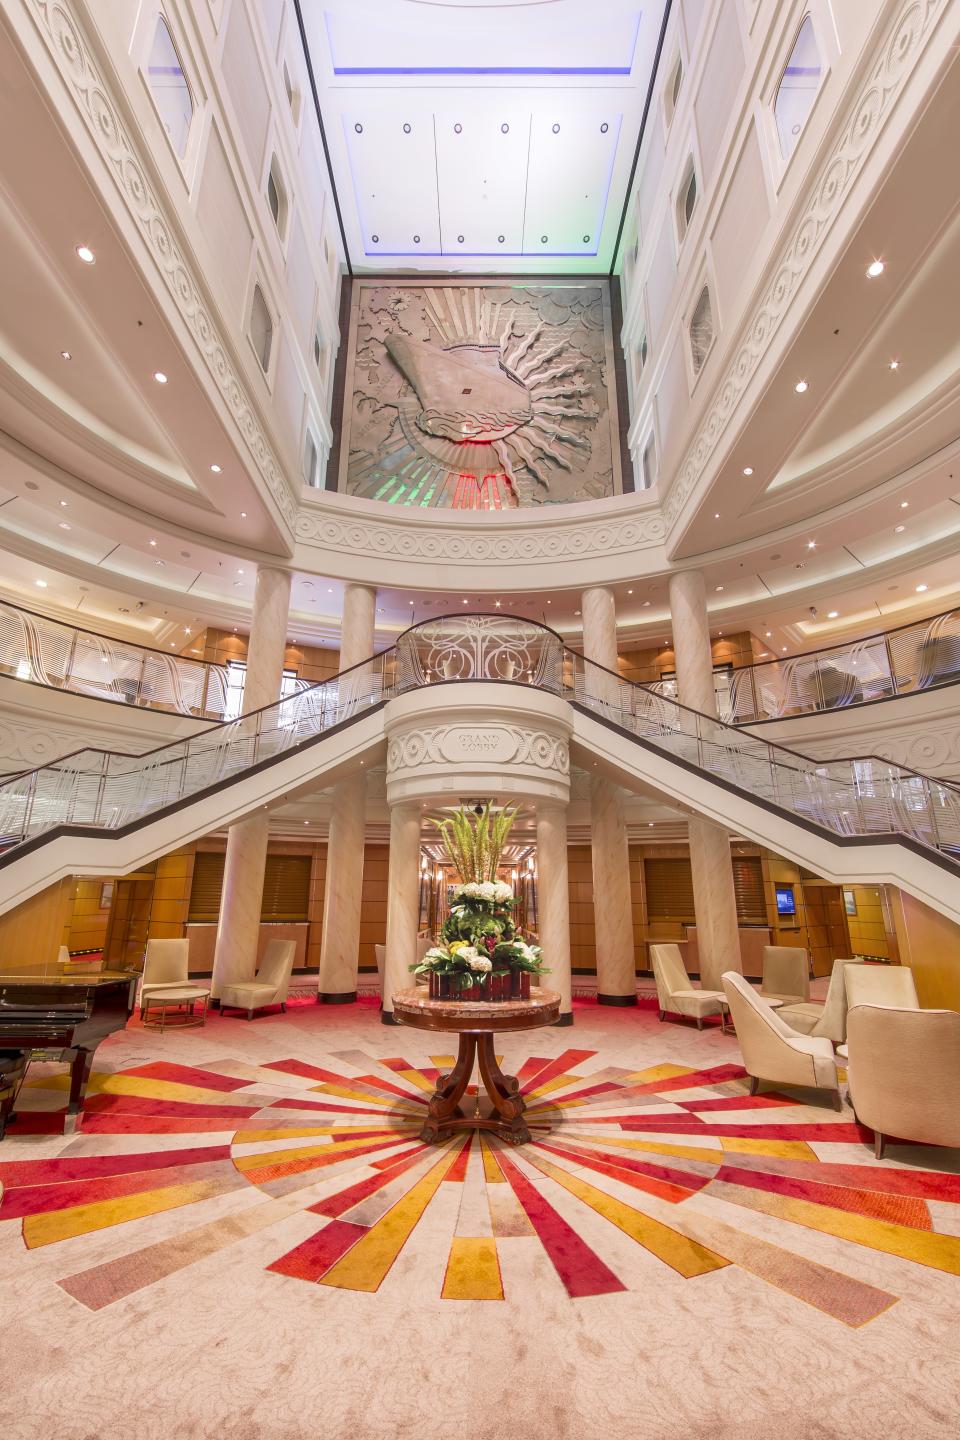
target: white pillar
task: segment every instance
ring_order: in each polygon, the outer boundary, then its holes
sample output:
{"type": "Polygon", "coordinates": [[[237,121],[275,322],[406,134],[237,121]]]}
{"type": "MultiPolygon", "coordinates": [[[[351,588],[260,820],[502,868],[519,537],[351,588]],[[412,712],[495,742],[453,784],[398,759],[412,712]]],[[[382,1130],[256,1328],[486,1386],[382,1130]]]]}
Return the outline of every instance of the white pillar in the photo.
{"type": "MultiPolygon", "coordinates": [[[[318,983],[318,998],[321,1003],[348,1003],[356,1000],[365,836],[366,778],[363,772],[338,782],[333,789],[330,827],[328,836],[323,927],[318,983]]],[[[349,583],[344,591],[339,668],[341,674],[371,657],[373,653],[376,603],[375,588],[349,583]]]]}
{"type": "MultiPolygon", "coordinates": [[[[256,967],[269,827],[269,812],[262,808],[229,827],[211,989],[216,1000],[224,985],[253,977],[256,967]]],[[[260,566],[257,574],[243,696],[244,715],[279,700],[286,642],[291,578],[289,571],[260,566]]]]}
{"type": "Polygon", "coordinates": [[[618,1006],[637,1005],[635,957],[633,930],[628,838],[618,786],[605,778],[596,775],[591,782],[591,848],[597,971],[597,1003],[618,1006]]]}
{"type": "MultiPolygon", "coordinates": [[[[697,935],[701,982],[706,989],[721,989],[720,978],[725,970],[742,970],[738,925],[728,831],[724,827],[697,815],[687,821],[697,924],[697,935]]],[[[700,571],[684,571],[671,574],[669,592],[679,700],[683,705],[715,718],[717,711],[704,577],[700,571]]]]}
{"type": "Polygon", "coordinates": [[[545,967],[551,972],[543,980],[544,987],[560,994],[560,1024],[572,1024],[570,936],[566,806],[542,802],[537,806],[537,885],[539,938],[544,954],[545,967]]]}
{"type": "MultiPolygon", "coordinates": [[[[622,1006],[637,1004],[628,839],[618,787],[602,777],[594,777],[591,787],[591,846],[599,1003],[622,1006]]],[[[615,599],[611,589],[594,586],[581,594],[584,657],[612,672],[618,673],[615,599]]],[[[588,687],[601,698],[612,700],[618,685],[603,685],[606,678],[588,673],[588,687]]]]}
{"type": "Polygon", "coordinates": [[[416,802],[404,802],[391,806],[386,937],[381,1016],[384,1023],[393,1023],[393,997],[396,992],[410,987],[416,983],[410,969],[416,959],[416,942],[419,921],[421,812],[416,802]]]}

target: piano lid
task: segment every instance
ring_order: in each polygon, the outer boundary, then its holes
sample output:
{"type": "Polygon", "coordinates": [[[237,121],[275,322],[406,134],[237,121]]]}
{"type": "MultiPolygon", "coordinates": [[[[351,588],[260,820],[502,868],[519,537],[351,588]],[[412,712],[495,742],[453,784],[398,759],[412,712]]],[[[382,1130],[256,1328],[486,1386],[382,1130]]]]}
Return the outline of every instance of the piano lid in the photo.
{"type": "Polygon", "coordinates": [[[88,989],[124,982],[128,982],[139,977],[139,971],[128,970],[80,973],[75,975],[51,974],[42,972],[11,974],[0,973],[0,990],[6,986],[20,986],[43,987],[53,989],[69,989],[73,988],[88,989]]]}

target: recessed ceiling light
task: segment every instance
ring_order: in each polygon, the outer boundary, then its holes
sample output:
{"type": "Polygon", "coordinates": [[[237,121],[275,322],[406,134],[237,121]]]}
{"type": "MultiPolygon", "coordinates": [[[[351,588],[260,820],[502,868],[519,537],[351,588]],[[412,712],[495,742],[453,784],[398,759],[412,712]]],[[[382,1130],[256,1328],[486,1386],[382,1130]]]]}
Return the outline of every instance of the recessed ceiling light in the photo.
{"type": "Polygon", "coordinates": [[[549,599],[547,599],[546,604],[548,605],[552,604],[552,601],[549,599]]]}
{"type": "Polygon", "coordinates": [[[72,358],[71,352],[64,350],[60,352],[61,358],[69,362],[72,358]]]}
{"type": "Polygon", "coordinates": [[[891,371],[896,371],[899,367],[900,363],[898,359],[893,359],[889,362],[888,367],[891,371]]]}
{"type": "Polygon", "coordinates": [[[909,508],[909,501],[901,501],[900,504],[900,508],[903,509],[909,508]]]}
{"type": "Polygon", "coordinates": [[[627,592],[628,595],[632,595],[634,593],[632,589],[628,589],[627,592]]]}
{"type": "Polygon", "coordinates": [[[48,588],[48,582],[43,579],[35,579],[35,585],[40,588],[48,588]]]}
{"type": "Polygon", "coordinates": [[[218,464],[211,464],[209,468],[211,472],[217,474],[221,473],[221,466],[218,464]]]}
{"type": "Polygon", "coordinates": [[[155,562],[156,566],[161,568],[165,567],[165,561],[161,559],[157,559],[155,562]]]}
{"type": "Polygon", "coordinates": [[[66,508],[69,503],[65,500],[60,498],[59,502],[60,508],[66,508]]]}
{"type": "Polygon", "coordinates": [[[247,512],[240,512],[240,518],[247,518],[247,512]]]}
{"type": "Polygon", "coordinates": [[[59,528],[68,531],[72,529],[71,525],[67,522],[59,522],[59,528]]]}
{"type": "Polygon", "coordinates": [[[807,548],[811,550],[816,548],[816,540],[811,540],[807,542],[807,548]]]}
{"type": "Polygon", "coordinates": [[[464,598],[461,602],[465,605],[469,603],[468,599],[464,598]]]}
{"type": "Polygon", "coordinates": [[[783,652],[786,652],[788,648],[787,646],[783,646],[782,649],[783,652]]]}
{"type": "Polygon", "coordinates": [[[866,269],[866,274],[868,278],[876,278],[884,272],[885,265],[883,261],[879,259],[875,259],[866,269]]]}
{"type": "Polygon", "coordinates": [[[715,511],[714,515],[714,519],[717,520],[720,518],[720,513],[715,511]]]}
{"type": "Polygon", "coordinates": [[[303,824],[306,826],[309,826],[311,822],[308,820],[304,820],[303,824]]]}
{"type": "Polygon", "coordinates": [[[154,372],[153,377],[158,384],[167,384],[167,377],[165,373],[161,371],[154,372]]]}
{"type": "Polygon", "coordinates": [[[414,606],[415,602],[411,600],[409,603],[410,606],[414,606]]]}
{"type": "Polygon", "coordinates": [[[903,533],[906,529],[905,525],[901,524],[894,528],[894,533],[903,533]]]}
{"type": "Polygon", "coordinates": [[[828,612],[828,618],[832,619],[839,618],[839,612],[835,611],[828,612]]]}
{"type": "Polygon", "coordinates": [[[742,472],[744,476],[751,476],[754,472],[751,466],[744,467],[742,472]]]}
{"type": "Polygon", "coordinates": [[[148,543],[152,547],[156,547],[157,543],[156,539],[150,539],[148,543]]]}
{"type": "Polygon", "coordinates": [[[721,585],[717,585],[715,588],[718,593],[723,591],[725,586],[721,585]]]}
{"type": "Polygon", "coordinates": [[[94,264],[96,259],[94,252],[89,246],[82,244],[77,246],[75,252],[80,260],[84,263],[90,265],[94,264]]]}
{"type": "Polygon", "coordinates": [[[495,601],[495,605],[496,609],[501,607],[501,603],[500,599],[495,601]]]}
{"type": "Polygon", "coordinates": [[[766,632],[765,633],[765,638],[772,638],[772,632],[768,631],[766,632]]]}
{"type": "Polygon", "coordinates": [[[243,576],[244,574],[244,569],[242,568],[238,568],[237,573],[238,575],[243,576]]]}
{"type": "Polygon", "coordinates": [[[920,583],[915,588],[917,593],[922,593],[927,591],[928,587],[926,583],[920,583]]]}
{"type": "Polygon", "coordinates": [[[795,392],[801,394],[806,392],[808,388],[808,381],[805,379],[800,379],[795,385],[795,392]]]}
{"type": "Polygon", "coordinates": [[[643,606],[645,607],[649,607],[651,605],[651,601],[648,599],[643,602],[643,606]]]}

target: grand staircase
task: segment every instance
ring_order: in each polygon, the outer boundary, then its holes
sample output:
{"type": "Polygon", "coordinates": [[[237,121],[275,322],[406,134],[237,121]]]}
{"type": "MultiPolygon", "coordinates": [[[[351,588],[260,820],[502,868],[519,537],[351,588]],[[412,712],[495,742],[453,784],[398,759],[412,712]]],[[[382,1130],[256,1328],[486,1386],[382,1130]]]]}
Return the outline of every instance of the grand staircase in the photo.
{"type": "Polygon", "coordinates": [[[894,883],[960,923],[960,787],[869,755],[822,763],[705,715],[583,659],[547,627],[499,616],[450,616],[412,627],[393,646],[350,670],[260,710],[140,755],[84,749],[0,783],[0,914],[66,874],[121,873],[286,796],[339,779],[384,755],[383,708],[391,699],[423,686],[457,686],[458,706],[470,705],[470,685],[517,684],[569,703],[576,759],[599,762],[627,788],[651,790],[840,882],[894,883]]]}

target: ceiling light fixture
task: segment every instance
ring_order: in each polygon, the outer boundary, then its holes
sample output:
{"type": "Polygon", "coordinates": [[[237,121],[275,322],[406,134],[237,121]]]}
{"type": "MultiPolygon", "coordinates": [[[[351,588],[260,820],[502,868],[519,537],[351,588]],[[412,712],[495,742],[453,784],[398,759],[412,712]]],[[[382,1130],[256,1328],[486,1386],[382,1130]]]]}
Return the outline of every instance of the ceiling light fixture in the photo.
{"type": "Polygon", "coordinates": [[[805,379],[800,379],[794,386],[796,393],[801,394],[806,392],[808,388],[808,381],[805,379]]]}
{"type": "Polygon", "coordinates": [[[148,543],[152,547],[156,547],[157,543],[156,539],[150,539],[148,543]]]}
{"type": "Polygon", "coordinates": [[[879,259],[875,259],[866,269],[866,276],[869,278],[876,278],[884,272],[885,266],[883,261],[879,259]]]}
{"type": "Polygon", "coordinates": [[[725,586],[721,585],[717,585],[715,588],[718,593],[723,591],[725,586]]]}
{"type": "Polygon", "coordinates": [[[156,382],[162,385],[167,383],[167,377],[165,373],[161,371],[156,371],[153,376],[156,382]]]}
{"type": "Polygon", "coordinates": [[[75,247],[75,252],[80,260],[84,263],[92,266],[96,260],[95,254],[91,248],[84,244],[75,247]]]}
{"type": "Polygon", "coordinates": [[[751,476],[754,472],[752,466],[747,466],[743,468],[742,473],[745,476],[751,476]]]}
{"type": "Polygon", "coordinates": [[[807,542],[807,549],[812,550],[816,548],[816,540],[811,540],[807,542]]]}
{"type": "Polygon", "coordinates": [[[899,369],[900,363],[898,359],[893,359],[889,362],[888,367],[891,371],[895,371],[899,369]]]}
{"type": "Polygon", "coordinates": [[[834,619],[839,618],[839,612],[835,611],[828,612],[828,619],[834,619]]]}
{"type": "Polygon", "coordinates": [[[920,583],[915,588],[917,593],[923,593],[927,591],[928,587],[926,583],[920,583]]]}
{"type": "Polygon", "coordinates": [[[765,638],[772,638],[772,632],[768,631],[766,632],[765,633],[765,638]]]}
{"type": "Polygon", "coordinates": [[[719,520],[720,516],[720,512],[715,512],[714,514],[714,518],[715,520],[719,520]]]}
{"type": "Polygon", "coordinates": [[[901,501],[900,504],[900,508],[903,509],[909,508],[909,501],[901,501]]]}
{"type": "Polygon", "coordinates": [[[628,595],[632,595],[634,593],[632,589],[628,589],[627,592],[628,595]]]}
{"type": "Polygon", "coordinates": [[[893,528],[895,533],[899,534],[904,532],[906,528],[905,525],[901,524],[893,528]]]}
{"type": "Polygon", "coordinates": [[[35,585],[40,588],[48,588],[48,582],[43,579],[35,579],[35,585]]]}
{"type": "Polygon", "coordinates": [[[59,502],[60,508],[66,508],[69,503],[65,500],[60,498],[59,502]]]}
{"type": "Polygon", "coordinates": [[[67,522],[59,522],[59,528],[68,531],[72,529],[71,525],[67,522]]]}
{"type": "Polygon", "coordinates": [[[465,597],[462,601],[463,604],[466,605],[470,602],[465,597]]]}
{"type": "Polygon", "coordinates": [[[501,608],[501,601],[496,599],[495,603],[495,607],[497,608],[501,608]]]}
{"type": "Polygon", "coordinates": [[[66,350],[62,350],[60,353],[62,359],[69,362],[72,358],[72,353],[66,350]]]}
{"type": "Polygon", "coordinates": [[[247,512],[240,512],[240,518],[246,519],[247,517],[247,512]]]}
{"type": "Polygon", "coordinates": [[[221,465],[213,463],[209,467],[211,472],[217,474],[221,473],[221,465]]]}

